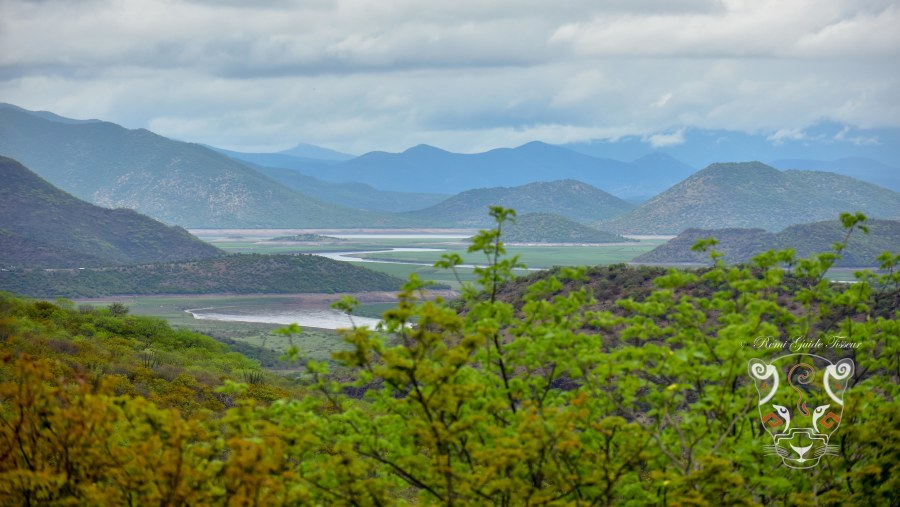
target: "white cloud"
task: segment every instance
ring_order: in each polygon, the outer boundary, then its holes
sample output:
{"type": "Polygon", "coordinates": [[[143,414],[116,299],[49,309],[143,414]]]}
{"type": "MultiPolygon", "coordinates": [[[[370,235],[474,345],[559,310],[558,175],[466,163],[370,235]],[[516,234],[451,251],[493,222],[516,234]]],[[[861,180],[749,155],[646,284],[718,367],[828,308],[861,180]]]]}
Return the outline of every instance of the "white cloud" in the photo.
{"type": "Polygon", "coordinates": [[[2,0],[0,10],[0,100],[80,118],[97,117],[183,139],[241,149],[281,149],[303,141],[357,153],[374,149],[398,151],[422,142],[460,151],[515,145],[537,139],[555,143],[635,134],[656,143],[677,142],[682,128],[691,127],[801,133],[806,126],[826,118],[863,127],[900,126],[900,70],[895,63],[900,52],[900,10],[894,0],[572,0],[562,4],[536,0],[475,1],[273,0],[262,3],[212,0],[46,1],[2,0]]]}
{"type": "Polygon", "coordinates": [[[682,144],[685,141],[683,129],[670,134],[656,134],[644,137],[643,141],[648,143],[654,148],[660,148],[682,144]]]}
{"type": "Polygon", "coordinates": [[[776,132],[768,136],[767,139],[776,145],[782,145],[786,141],[790,140],[793,141],[806,140],[807,138],[806,134],[801,130],[791,129],[781,129],[776,132]]]}

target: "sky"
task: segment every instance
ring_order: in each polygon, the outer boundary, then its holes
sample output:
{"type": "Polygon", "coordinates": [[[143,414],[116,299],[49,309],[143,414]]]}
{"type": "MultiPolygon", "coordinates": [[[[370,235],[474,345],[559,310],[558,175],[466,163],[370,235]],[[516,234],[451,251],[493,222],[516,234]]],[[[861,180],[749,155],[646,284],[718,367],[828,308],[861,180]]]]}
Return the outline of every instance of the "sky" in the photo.
{"type": "Polygon", "coordinates": [[[802,136],[805,128],[826,120],[863,128],[900,127],[900,0],[133,0],[0,0],[0,101],[80,119],[97,118],[183,140],[243,151],[278,151],[302,142],[356,154],[374,150],[399,151],[423,143],[458,152],[476,152],[538,140],[555,144],[638,135],[652,147],[679,143],[685,128],[723,129],[766,134],[774,140],[802,136]]]}

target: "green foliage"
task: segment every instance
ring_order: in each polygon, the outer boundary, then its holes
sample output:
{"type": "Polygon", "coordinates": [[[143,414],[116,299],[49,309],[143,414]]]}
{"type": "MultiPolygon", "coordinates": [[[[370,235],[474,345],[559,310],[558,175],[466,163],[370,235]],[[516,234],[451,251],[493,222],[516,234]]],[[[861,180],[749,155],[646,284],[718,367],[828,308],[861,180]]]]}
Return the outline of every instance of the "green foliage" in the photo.
{"type": "Polygon", "coordinates": [[[118,302],[112,302],[107,308],[111,315],[119,317],[127,315],[129,311],[128,307],[124,303],[118,302]]]}
{"type": "MultiPolygon", "coordinates": [[[[422,503],[461,504],[600,503],[723,505],[808,502],[816,496],[830,503],[888,502],[897,484],[885,474],[899,445],[880,437],[873,446],[865,435],[891,423],[897,410],[897,314],[872,312],[873,301],[892,295],[884,289],[893,275],[868,275],[877,285],[831,286],[823,278],[837,256],[828,252],[798,262],[799,277],[787,278],[779,263],[794,260],[791,251],[760,256],[752,267],[730,268],[721,263],[703,272],[671,271],[655,279],[656,289],[642,298],[619,300],[617,311],[597,310],[583,270],[561,270],[532,284],[517,307],[497,297],[516,260],[502,258],[501,230],[511,213],[493,208],[497,229],[476,236],[471,249],[483,252],[491,265],[479,272],[478,290],[468,287],[463,315],[416,296],[421,284],[410,281],[396,310],[385,314],[385,330],[400,334],[395,346],[389,336],[363,328],[346,332],[356,349],[338,357],[360,370],[358,386],[382,386],[367,390],[365,406],[339,397],[334,384],[322,379],[318,386],[336,414],[323,423],[353,469],[332,469],[332,483],[349,485],[337,500],[349,502],[386,494],[379,488],[392,488],[394,497],[414,492],[422,503]],[[852,418],[840,444],[849,452],[829,460],[813,475],[784,469],[764,455],[753,390],[745,378],[748,359],[768,354],[749,345],[755,337],[852,337],[859,349],[823,351],[833,357],[850,353],[866,374],[854,378],[852,418]],[[371,475],[387,474],[377,488],[372,486],[371,475]]],[[[449,256],[441,264],[450,268],[459,261],[449,256]]]]}
{"type": "MultiPolygon", "coordinates": [[[[528,283],[512,279],[519,260],[506,257],[501,237],[514,212],[497,206],[490,210],[497,226],[476,236],[470,250],[483,255],[487,266],[477,270],[477,281],[465,284],[459,305],[425,298],[426,284],[412,276],[377,330],[356,326],[342,332],[352,349],[334,355],[353,375],[334,376],[322,362],[306,361],[309,395],[289,400],[268,384],[226,382],[215,392],[236,404],[214,417],[161,409],[133,395],[110,392],[105,384],[90,388],[52,372],[74,352],[60,351],[38,360],[18,352],[35,338],[59,349],[74,325],[89,324],[136,340],[135,348],[158,350],[163,363],[192,340],[205,347],[202,337],[168,332],[157,321],[79,312],[49,304],[0,298],[4,318],[0,327],[9,359],[1,371],[0,492],[5,503],[148,503],[304,505],[765,505],[890,505],[898,492],[900,331],[896,302],[900,256],[882,255],[883,273],[860,272],[856,284],[832,285],[823,278],[865,218],[846,216],[847,233],[834,250],[798,260],[792,251],[768,252],[744,267],[729,267],[719,257],[711,268],[695,271],[616,267],[560,269],[531,276],[528,283]],[[783,354],[752,346],[755,337],[841,338],[857,345],[815,351],[832,359],[852,357],[857,366],[850,384],[835,456],[825,456],[815,470],[792,470],[764,452],[766,434],[756,412],[756,392],[747,375],[748,360],[783,354]],[[620,287],[613,302],[596,289],[620,287]],[[781,264],[796,266],[787,274],[781,264]]],[[[173,395],[148,398],[162,404],[196,385],[188,374],[171,379],[173,395]]],[[[440,265],[455,268],[460,258],[448,255],[440,265]]],[[[340,309],[355,312],[355,301],[341,300],[340,309]]]]}

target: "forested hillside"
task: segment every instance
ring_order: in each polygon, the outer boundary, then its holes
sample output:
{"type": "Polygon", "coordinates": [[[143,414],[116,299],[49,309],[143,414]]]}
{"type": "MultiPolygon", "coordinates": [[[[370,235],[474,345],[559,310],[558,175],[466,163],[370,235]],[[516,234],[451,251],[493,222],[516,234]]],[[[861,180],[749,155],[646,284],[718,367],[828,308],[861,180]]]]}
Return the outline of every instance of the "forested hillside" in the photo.
{"type": "Polygon", "coordinates": [[[0,272],[0,289],[34,297],[89,297],[122,294],[209,294],[222,293],[245,294],[272,293],[328,293],[394,290],[401,286],[402,281],[389,275],[364,268],[314,255],[280,255],[237,254],[205,260],[99,268],[46,270],[40,269],[23,269],[0,272]]]}
{"type": "Polygon", "coordinates": [[[107,209],[92,205],[54,187],[14,160],[0,156],[0,265],[7,269],[45,267],[60,268],[160,262],[172,262],[223,256],[224,252],[194,237],[181,227],[171,227],[129,209],[107,209]]]}

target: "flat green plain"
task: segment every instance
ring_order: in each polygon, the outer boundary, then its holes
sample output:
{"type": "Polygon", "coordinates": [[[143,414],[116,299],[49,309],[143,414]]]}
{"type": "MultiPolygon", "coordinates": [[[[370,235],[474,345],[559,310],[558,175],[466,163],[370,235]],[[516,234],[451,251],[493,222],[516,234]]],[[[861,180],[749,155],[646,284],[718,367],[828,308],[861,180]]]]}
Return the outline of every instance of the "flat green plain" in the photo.
{"type": "MultiPolygon", "coordinates": [[[[447,285],[456,290],[460,289],[460,282],[474,281],[475,277],[472,267],[458,267],[455,274],[450,270],[435,268],[431,265],[446,253],[458,253],[466,264],[483,265],[488,261],[483,254],[467,254],[468,242],[463,235],[474,231],[462,231],[459,238],[433,237],[386,237],[402,235],[404,231],[386,231],[385,237],[366,237],[331,243],[275,243],[266,240],[285,233],[280,231],[261,231],[249,230],[227,235],[214,232],[198,235],[203,239],[226,251],[236,253],[303,254],[348,252],[347,257],[362,257],[357,264],[404,279],[414,273],[422,279],[447,285]],[[390,251],[394,248],[418,248],[439,249],[443,251],[390,251]],[[385,250],[381,252],[358,254],[373,250],[385,250]],[[378,258],[389,262],[377,262],[378,258]]],[[[266,295],[250,296],[210,295],[206,296],[123,296],[78,301],[78,303],[105,306],[113,302],[125,302],[132,314],[156,316],[165,319],[173,326],[188,328],[227,342],[231,340],[248,346],[240,350],[251,357],[271,351],[281,354],[292,343],[290,338],[272,332],[284,326],[277,324],[207,320],[196,320],[186,309],[213,308],[225,310],[229,307],[258,308],[261,314],[296,302],[292,295],[266,295]]],[[[507,246],[507,254],[519,256],[529,269],[541,269],[557,266],[599,265],[624,263],[662,243],[665,239],[654,238],[626,244],[590,245],[507,246]]],[[[300,334],[291,338],[304,357],[322,361],[329,360],[332,352],[350,348],[335,330],[304,328],[300,334]]],[[[393,306],[392,302],[384,301],[362,304],[356,314],[379,319],[382,313],[393,306]]],[[[845,281],[853,278],[849,270],[839,270],[829,274],[829,278],[845,281]]],[[[271,368],[273,354],[268,353],[271,368]]]]}

